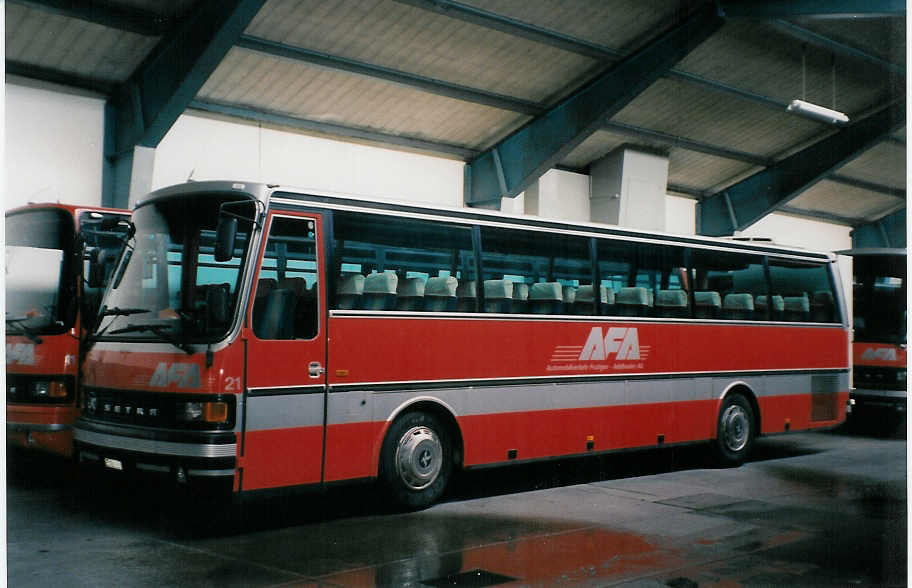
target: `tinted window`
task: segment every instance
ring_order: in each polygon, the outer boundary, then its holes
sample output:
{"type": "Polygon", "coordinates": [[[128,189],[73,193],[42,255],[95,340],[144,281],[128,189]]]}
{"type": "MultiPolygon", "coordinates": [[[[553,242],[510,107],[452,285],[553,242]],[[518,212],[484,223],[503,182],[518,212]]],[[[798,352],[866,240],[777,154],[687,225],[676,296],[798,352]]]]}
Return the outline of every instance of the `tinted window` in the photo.
{"type": "Polygon", "coordinates": [[[476,267],[471,228],[464,226],[373,214],[335,212],[334,217],[335,258],[333,271],[336,279],[333,308],[342,309],[391,310],[429,312],[474,311],[476,306],[476,267]]]}
{"type": "Polygon", "coordinates": [[[690,317],[689,286],[687,282],[685,252],[683,248],[673,246],[609,240],[600,240],[597,245],[599,273],[602,289],[603,314],[626,316],[690,317]]]}
{"type": "Polygon", "coordinates": [[[827,265],[807,262],[771,259],[769,263],[772,296],[782,296],[784,303],[784,321],[838,322],[840,318],[835,305],[836,300],[827,265]]]}
{"type": "Polygon", "coordinates": [[[510,229],[482,227],[482,263],[485,285],[485,312],[556,314],[592,314],[592,265],[589,253],[589,239],[581,237],[510,229]],[[588,287],[589,299],[578,306],[576,299],[577,292],[588,287]]]}
{"type": "Polygon", "coordinates": [[[744,320],[767,320],[770,310],[777,316],[781,313],[783,305],[782,297],[773,297],[771,304],[768,294],[762,256],[709,250],[695,250],[691,253],[694,290],[694,309],[696,318],[714,318],[744,320]]]}

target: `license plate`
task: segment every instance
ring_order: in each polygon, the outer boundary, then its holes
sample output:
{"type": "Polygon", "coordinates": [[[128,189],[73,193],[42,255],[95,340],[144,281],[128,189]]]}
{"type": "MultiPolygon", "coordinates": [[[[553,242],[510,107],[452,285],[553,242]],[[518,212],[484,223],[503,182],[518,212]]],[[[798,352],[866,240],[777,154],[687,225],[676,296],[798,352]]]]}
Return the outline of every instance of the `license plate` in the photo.
{"type": "Polygon", "coordinates": [[[105,467],[121,471],[123,470],[123,466],[122,461],[110,458],[105,458],[104,461],[105,467]]]}

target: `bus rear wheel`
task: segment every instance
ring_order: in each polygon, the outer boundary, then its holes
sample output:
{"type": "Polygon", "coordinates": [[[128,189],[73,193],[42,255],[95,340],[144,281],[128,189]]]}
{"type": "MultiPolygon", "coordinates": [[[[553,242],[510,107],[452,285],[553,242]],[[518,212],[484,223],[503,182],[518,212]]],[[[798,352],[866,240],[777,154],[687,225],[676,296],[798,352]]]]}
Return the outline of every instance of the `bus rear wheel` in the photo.
{"type": "Polygon", "coordinates": [[[742,394],[733,394],[724,399],[720,408],[717,424],[717,433],[714,445],[715,454],[718,461],[725,466],[737,466],[743,463],[751,451],[755,434],[753,410],[748,400],[742,394]]]}
{"type": "Polygon", "coordinates": [[[410,412],[398,418],[391,426],[384,440],[381,454],[380,479],[390,497],[401,507],[411,510],[423,509],[431,505],[441,497],[448,483],[452,468],[452,451],[447,428],[432,414],[421,412],[410,412]]]}

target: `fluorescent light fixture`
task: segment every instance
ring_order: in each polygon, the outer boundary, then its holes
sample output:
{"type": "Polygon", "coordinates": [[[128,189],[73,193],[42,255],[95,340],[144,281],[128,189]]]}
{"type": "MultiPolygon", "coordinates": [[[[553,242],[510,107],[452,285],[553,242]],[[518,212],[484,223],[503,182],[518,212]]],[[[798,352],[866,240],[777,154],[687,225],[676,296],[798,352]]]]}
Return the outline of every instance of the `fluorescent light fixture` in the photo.
{"type": "Polygon", "coordinates": [[[831,124],[844,124],[849,121],[849,117],[844,113],[837,111],[801,100],[792,100],[788,106],[787,111],[796,113],[831,124]]]}

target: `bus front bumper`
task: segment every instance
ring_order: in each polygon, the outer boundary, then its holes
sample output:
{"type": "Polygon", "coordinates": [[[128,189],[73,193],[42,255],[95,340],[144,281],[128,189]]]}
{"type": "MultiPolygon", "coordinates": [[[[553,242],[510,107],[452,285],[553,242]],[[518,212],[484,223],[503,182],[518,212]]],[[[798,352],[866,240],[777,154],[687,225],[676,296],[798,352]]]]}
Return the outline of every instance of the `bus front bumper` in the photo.
{"type": "Polygon", "coordinates": [[[75,453],[80,463],[100,466],[108,470],[140,474],[156,474],[170,477],[179,484],[194,483],[233,483],[237,465],[237,448],[236,437],[233,432],[203,433],[149,430],[90,422],[79,420],[73,430],[75,453]]]}

